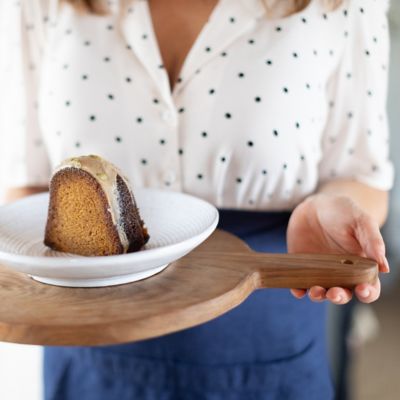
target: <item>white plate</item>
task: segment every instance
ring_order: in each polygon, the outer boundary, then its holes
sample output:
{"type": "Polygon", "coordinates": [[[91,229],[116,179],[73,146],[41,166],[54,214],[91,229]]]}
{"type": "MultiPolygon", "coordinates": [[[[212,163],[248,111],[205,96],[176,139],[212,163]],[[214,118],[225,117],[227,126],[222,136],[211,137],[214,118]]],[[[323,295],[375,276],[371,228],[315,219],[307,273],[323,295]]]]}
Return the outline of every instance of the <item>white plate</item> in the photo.
{"type": "Polygon", "coordinates": [[[123,255],[96,257],[86,257],[53,251],[43,244],[48,205],[48,193],[31,196],[0,208],[0,263],[19,271],[30,275],[37,280],[49,284],[74,287],[90,287],[107,286],[131,282],[151,276],[161,271],[171,262],[185,255],[205,240],[216,228],[218,221],[218,211],[214,206],[200,199],[182,193],[152,189],[135,189],[135,196],[141,215],[148,228],[150,239],[143,250],[123,255]]]}

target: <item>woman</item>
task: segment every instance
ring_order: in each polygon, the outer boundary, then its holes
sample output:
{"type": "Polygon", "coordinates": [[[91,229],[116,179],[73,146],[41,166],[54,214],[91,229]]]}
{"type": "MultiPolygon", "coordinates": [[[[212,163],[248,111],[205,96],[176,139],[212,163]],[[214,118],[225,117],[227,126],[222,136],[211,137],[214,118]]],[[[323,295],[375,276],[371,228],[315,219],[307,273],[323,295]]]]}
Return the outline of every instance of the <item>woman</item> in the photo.
{"type": "MultiPolygon", "coordinates": [[[[64,158],[82,154],[99,154],[121,167],[135,186],[151,186],[190,193],[214,203],[221,211],[220,227],[238,235],[257,251],[351,253],[370,257],[378,261],[381,272],[389,271],[379,227],[387,216],[387,192],[392,184],[392,170],[387,154],[387,129],[385,109],[388,45],[385,1],[361,0],[326,1],[190,0],[109,1],[107,12],[100,11],[98,0],[79,1],[1,2],[3,71],[0,79],[5,108],[1,120],[3,173],[11,199],[46,189],[51,169],[64,158]]],[[[45,353],[45,399],[212,399],[329,399],[333,396],[326,356],[324,323],[325,309],[322,300],[345,305],[353,295],[348,289],[313,287],[306,291],[269,290],[255,293],[241,306],[214,321],[171,335],[127,345],[92,348],[46,348],[45,353]]],[[[379,279],[374,285],[361,284],[353,291],[360,301],[368,303],[379,298],[379,279]]]]}

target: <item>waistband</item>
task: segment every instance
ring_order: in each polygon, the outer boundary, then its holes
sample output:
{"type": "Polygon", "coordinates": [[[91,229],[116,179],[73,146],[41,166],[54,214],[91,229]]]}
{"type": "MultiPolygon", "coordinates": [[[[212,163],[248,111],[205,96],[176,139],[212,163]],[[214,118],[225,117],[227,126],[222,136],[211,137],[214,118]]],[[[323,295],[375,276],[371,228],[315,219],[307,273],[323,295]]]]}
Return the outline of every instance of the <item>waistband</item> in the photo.
{"type": "Polygon", "coordinates": [[[226,230],[239,236],[241,236],[260,231],[264,232],[274,230],[278,228],[286,228],[290,218],[291,212],[287,211],[282,212],[248,211],[229,209],[218,209],[220,218],[218,228],[221,229],[226,230]]]}

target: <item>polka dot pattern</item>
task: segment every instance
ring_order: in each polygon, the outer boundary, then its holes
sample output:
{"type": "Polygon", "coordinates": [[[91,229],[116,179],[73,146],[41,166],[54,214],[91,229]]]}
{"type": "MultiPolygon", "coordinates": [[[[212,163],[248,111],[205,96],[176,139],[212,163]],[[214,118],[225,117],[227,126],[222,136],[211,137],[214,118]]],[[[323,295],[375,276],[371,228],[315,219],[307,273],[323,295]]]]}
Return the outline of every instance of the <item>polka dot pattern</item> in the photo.
{"type": "Polygon", "coordinates": [[[122,22],[115,13],[83,23],[79,15],[65,17],[52,15],[43,5],[43,15],[26,1],[32,18],[9,2],[1,2],[0,11],[15,19],[15,29],[7,34],[0,52],[13,55],[8,67],[0,63],[0,84],[11,97],[0,101],[8,107],[9,112],[4,113],[6,132],[15,132],[12,137],[1,136],[8,152],[0,151],[1,169],[9,171],[8,181],[21,186],[47,184],[51,170],[64,158],[82,154],[98,154],[117,164],[135,185],[158,187],[187,192],[205,199],[220,207],[270,210],[291,209],[323,181],[339,178],[353,178],[382,189],[389,189],[392,181],[391,165],[388,159],[388,138],[385,108],[385,83],[388,69],[386,3],[373,0],[345,0],[335,12],[327,12],[317,0],[297,15],[277,20],[267,19],[257,0],[219,2],[192,49],[171,92],[167,68],[156,49],[154,30],[150,23],[148,2],[140,1],[130,7],[122,22]],[[42,37],[42,26],[54,34],[42,37]],[[15,43],[22,44],[20,53],[15,51],[15,43]],[[24,87],[23,82],[32,82],[31,88],[24,87]],[[59,43],[50,42],[56,36],[59,43]],[[43,60],[39,54],[49,55],[43,60]],[[27,111],[21,104],[29,104],[27,111]],[[17,22],[23,20],[19,30],[17,22]]]}

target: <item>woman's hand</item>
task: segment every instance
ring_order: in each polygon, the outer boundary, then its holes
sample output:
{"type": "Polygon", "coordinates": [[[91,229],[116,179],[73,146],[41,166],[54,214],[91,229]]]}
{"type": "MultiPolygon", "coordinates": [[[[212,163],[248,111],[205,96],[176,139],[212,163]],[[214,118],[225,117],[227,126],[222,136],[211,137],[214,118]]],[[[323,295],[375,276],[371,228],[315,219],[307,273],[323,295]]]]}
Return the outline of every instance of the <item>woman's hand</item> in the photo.
{"type": "MultiPolygon", "coordinates": [[[[377,222],[364,211],[348,196],[320,193],[308,198],[296,207],[290,219],[287,232],[288,248],[289,253],[348,253],[370,258],[376,260],[379,265],[380,272],[389,272],[389,266],[385,254],[385,245],[377,222]]],[[[344,304],[350,301],[353,293],[348,289],[336,287],[326,289],[315,285],[308,292],[310,299],[314,301],[320,301],[327,299],[336,304],[344,304]]],[[[379,279],[373,284],[359,284],[354,290],[355,295],[364,303],[369,303],[378,299],[380,294],[380,283],[379,279]]],[[[299,289],[291,289],[292,294],[298,298],[303,297],[308,291],[299,289]]]]}

